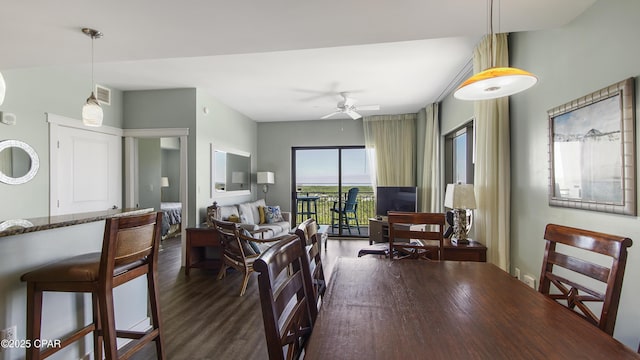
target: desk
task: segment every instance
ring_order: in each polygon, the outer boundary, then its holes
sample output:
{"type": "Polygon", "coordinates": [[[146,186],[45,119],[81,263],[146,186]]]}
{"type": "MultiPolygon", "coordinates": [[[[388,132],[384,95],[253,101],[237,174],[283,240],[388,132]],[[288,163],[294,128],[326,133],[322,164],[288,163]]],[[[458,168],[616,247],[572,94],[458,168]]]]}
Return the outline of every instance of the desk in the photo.
{"type": "Polygon", "coordinates": [[[186,247],[185,270],[185,275],[189,276],[191,268],[204,268],[215,269],[219,267],[221,263],[221,261],[217,259],[206,259],[205,252],[206,247],[214,247],[220,249],[220,243],[215,229],[205,226],[201,227],[186,228],[186,247]]]}
{"type": "MultiPolygon", "coordinates": [[[[487,247],[480,243],[472,240],[469,244],[463,244],[453,245],[450,239],[444,239],[443,256],[443,260],[469,261],[486,262],[486,257],[487,247]]],[[[379,243],[387,243],[388,248],[389,237],[388,222],[385,220],[379,220],[372,217],[369,221],[370,236],[369,241],[370,244],[379,243]]]]}
{"type": "MultiPolygon", "coordinates": [[[[318,222],[317,215],[317,201],[320,197],[318,196],[300,195],[296,197],[298,205],[299,203],[301,208],[297,213],[300,218],[299,224],[308,218],[309,218],[313,215],[314,219],[318,222]],[[313,204],[313,210],[311,210],[311,204],[313,204]],[[305,209],[305,203],[306,205],[306,212],[305,209]]],[[[295,209],[298,210],[298,208],[295,209]]]]}
{"type": "Polygon", "coordinates": [[[409,260],[399,261],[370,258],[340,258],[334,268],[323,303],[306,350],[306,360],[323,359],[541,359],[549,358],[566,359],[607,359],[640,358],[635,352],[557,303],[532,289],[491,264],[478,262],[434,262],[409,260]]]}

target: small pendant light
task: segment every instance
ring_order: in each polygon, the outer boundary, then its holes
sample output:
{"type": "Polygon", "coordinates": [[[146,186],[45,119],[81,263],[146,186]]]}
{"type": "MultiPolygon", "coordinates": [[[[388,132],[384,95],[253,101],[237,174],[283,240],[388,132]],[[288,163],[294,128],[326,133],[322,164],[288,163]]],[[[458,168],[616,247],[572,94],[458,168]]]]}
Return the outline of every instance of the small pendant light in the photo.
{"type": "Polygon", "coordinates": [[[92,75],[92,91],[90,95],[82,109],[82,119],[84,124],[88,126],[97,127],[101,126],[103,121],[103,111],[94,94],[93,89],[95,88],[94,75],[94,48],[93,44],[94,40],[102,37],[103,35],[100,31],[88,28],[83,28],[81,31],[92,39],[91,43],[92,47],[91,53],[92,75]]]}
{"type": "Polygon", "coordinates": [[[494,40],[493,31],[493,0],[490,0],[489,20],[490,28],[490,63],[492,67],[474,75],[461,84],[454,93],[455,98],[463,100],[481,100],[494,99],[515,94],[523,91],[531,87],[537,83],[538,78],[530,72],[521,69],[509,67],[495,67],[495,60],[493,57],[493,45],[494,40]]]}

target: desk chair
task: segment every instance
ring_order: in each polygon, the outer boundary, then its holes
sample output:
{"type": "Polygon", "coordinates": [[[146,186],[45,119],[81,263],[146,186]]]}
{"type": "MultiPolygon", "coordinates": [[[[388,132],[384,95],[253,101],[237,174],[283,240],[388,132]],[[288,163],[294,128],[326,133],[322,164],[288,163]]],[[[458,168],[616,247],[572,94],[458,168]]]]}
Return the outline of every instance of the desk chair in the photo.
{"type": "Polygon", "coordinates": [[[259,274],[258,279],[261,305],[268,351],[270,360],[298,359],[303,351],[307,341],[310,336],[317,314],[317,307],[310,275],[307,255],[298,237],[294,235],[287,235],[287,238],[269,248],[255,262],[254,267],[259,274]]]}
{"type": "Polygon", "coordinates": [[[61,347],[48,348],[43,351],[36,347],[27,348],[27,359],[43,359],[93,332],[94,342],[94,359],[102,359],[102,344],[104,340],[105,359],[126,359],[151,341],[155,341],[157,358],[165,359],[162,336],[157,278],[157,261],[161,230],[162,212],[141,215],[110,218],[106,220],[102,252],[81,255],[48,265],[22,275],[21,280],[27,282],[27,324],[26,335],[33,345],[35,339],[41,339],[41,328],[43,291],[61,292],[92,293],[93,322],[63,339],[61,347]],[[116,330],[113,296],[113,289],[120,285],[146,274],[152,325],[148,332],[140,332],[116,330]],[[117,337],[135,339],[118,350],[116,341],[117,337]]]}
{"type": "Polygon", "coordinates": [[[304,246],[308,256],[312,281],[317,304],[320,306],[321,299],[324,295],[326,288],[326,284],[321,257],[318,233],[318,226],[315,220],[311,218],[309,218],[302,223],[296,228],[295,233],[300,239],[302,245],[304,246]]]}
{"type": "Polygon", "coordinates": [[[544,236],[546,243],[540,278],[539,292],[564,305],[608,334],[613,335],[621,291],[627,256],[627,248],[632,246],[632,239],[553,224],[547,224],[544,236]],[[611,266],[609,267],[594,263],[580,258],[577,251],[568,247],[583,249],[590,252],[604,255],[611,266]],[[604,293],[581,284],[578,274],[590,278],[606,285],[604,293]],[[599,317],[587,306],[585,302],[602,302],[602,309],[599,317]],[[564,272],[560,275],[554,272],[556,266],[572,271],[570,273],[564,272]],[[566,245],[562,251],[557,251],[557,244],[566,245]],[[560,292],[551,292],[551,284],[560,292]]]}
{"type": "Polygon", "coordinates": [[[355,220],[359,236],[360,234],[360,230],[357,215],[357,196],[360,188],[352,188],[349,189],[344,203],[340,209],[338,201],[334,201],[333,206],[330,210],[332,213],[332,228],[347,228],[350,236],[351,234],[350,220],[355,220]],[[338,224],[336,226],[336,219],[338,220],[338,224]]]}
{"type": "Polygon", "coordinates": [[[445,214],[439,213],[392,212],[388,212],[389,234],[389,251],[392,259],[415,259],[438,260],[443,259],[445,214]]]}

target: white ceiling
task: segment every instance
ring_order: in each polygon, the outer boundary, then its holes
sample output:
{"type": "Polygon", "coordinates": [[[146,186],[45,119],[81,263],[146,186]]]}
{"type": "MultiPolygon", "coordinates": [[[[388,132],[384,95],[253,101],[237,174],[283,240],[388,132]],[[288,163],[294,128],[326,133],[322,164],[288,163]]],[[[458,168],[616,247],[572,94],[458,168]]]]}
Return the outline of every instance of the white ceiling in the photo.
{"type": "MultiPolygon", "coordinates": [[[[380,104],[381,110],[362,114],[390,114],[412,112],[439,99],[452,81],[469,62],[473,48],[482,35],[487,33],[487,2],[479,0],[209,0],[139,0],[131,1],[43,0],[15,1],[3,0],[0,13],[0,70],[48,66],[61,67],[73,76],[90,77],[90,39],[79,30],[90,26],[103,32],[105,37],[95,41],[96,83],[122,90],[135,90],[186,87],[199,87],[229,106],[257,121],[315,120],[333,111],[342,91],[351,92],[361,105],[380,104]]],[[[496,0],[494,32],[510,32],[559,27],[569,22],[593,4],[596,0],[496,0]]]]}

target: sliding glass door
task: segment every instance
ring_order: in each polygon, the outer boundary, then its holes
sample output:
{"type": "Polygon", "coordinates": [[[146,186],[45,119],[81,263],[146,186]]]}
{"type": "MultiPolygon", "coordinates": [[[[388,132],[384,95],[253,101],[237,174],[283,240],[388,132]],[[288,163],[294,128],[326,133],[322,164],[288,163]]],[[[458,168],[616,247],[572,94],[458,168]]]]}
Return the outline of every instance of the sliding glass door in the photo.
{"type": "Polygon", "coordinates": [[[297,147],[292,149],[292,182],[293,186],[291,199],[295,217],[295,224],[299,223],[310,217],[315,218],[320,225],[331,225],[329,234],[343,236],[368,236],[368,218],[374,216],[375,210],[375,205],[370,178],[370,173],[364,146],[345,146],[343,147],[297,147]]]}

